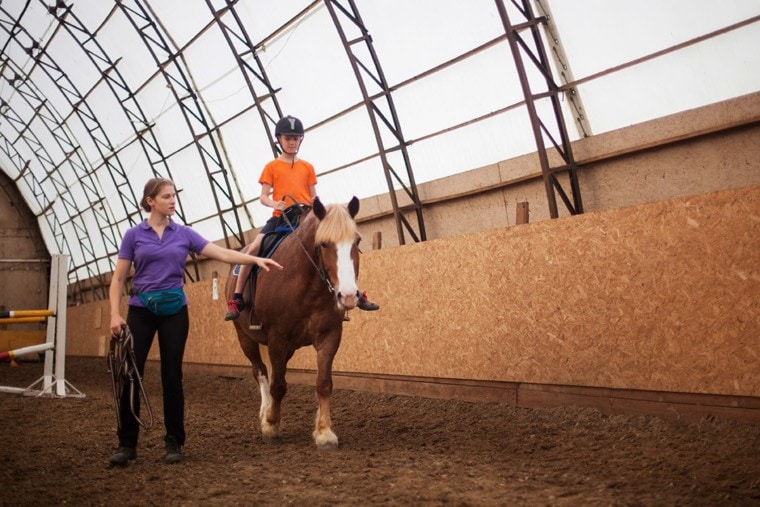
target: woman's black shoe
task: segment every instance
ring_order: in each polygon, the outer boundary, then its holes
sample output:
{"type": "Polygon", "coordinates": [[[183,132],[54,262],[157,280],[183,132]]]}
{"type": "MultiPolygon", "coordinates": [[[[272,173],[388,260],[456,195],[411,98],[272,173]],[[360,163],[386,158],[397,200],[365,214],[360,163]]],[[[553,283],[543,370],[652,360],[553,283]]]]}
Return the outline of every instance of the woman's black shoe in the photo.
{"type": "Polygon", "coordinates": [[[110,465],[123,466],[127,466],[130,460],[135,460],[137,456],[135,448],[125,447],[119,447],[112,455],[109,460],[110,465]]]}

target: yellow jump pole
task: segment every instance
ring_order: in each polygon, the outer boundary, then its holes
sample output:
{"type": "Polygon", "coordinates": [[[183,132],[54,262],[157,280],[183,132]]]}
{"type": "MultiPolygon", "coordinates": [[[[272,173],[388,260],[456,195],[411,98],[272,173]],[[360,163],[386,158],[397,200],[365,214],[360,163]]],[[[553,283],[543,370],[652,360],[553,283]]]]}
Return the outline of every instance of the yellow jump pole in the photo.
{"type": "Polygon", "coordinates": [[[40,317],[53,316],[55,311],[48,309],[43,310],[20,310],[0,311],[0,319],[5,318],[12,318],[35,317],[40,317]]]}

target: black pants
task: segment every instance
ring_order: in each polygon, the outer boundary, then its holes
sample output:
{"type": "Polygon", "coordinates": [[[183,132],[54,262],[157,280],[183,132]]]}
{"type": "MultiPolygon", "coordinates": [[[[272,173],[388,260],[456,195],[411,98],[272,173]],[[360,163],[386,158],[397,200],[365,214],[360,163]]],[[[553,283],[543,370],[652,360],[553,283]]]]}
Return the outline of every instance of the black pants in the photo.
{"type": "MultiPolygon", "coordinates": [[[[134,352],[139,373],[144,379],[144,367],[156,333],[158,334],[165,428],[165,440],[173,440],[181,445],[185,443],[183,377],[182,368],[183,358],[189,329],[188,306],[184,306],[180,312],[171,316],[157,316],[145,308],[129,306],[126,320],[134,340],[134,352]]],[[[129,398],[129,390],[125,389],[120,402],[120,417],[122,427],[118,430],[119,445],[133,448],[137,446],[139,426],[131,412],[129,398]]],[[[140,415],[140,397],[139,390],[135,389],[135,414],[140,415]]]]}

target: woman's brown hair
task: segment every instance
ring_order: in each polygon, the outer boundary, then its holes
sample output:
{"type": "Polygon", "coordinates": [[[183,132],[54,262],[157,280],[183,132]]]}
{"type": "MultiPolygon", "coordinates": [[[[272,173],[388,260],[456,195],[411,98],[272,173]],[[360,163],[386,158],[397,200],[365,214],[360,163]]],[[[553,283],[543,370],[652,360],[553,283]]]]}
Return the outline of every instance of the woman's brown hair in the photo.
{"type": "Polygon", "coordinates": [[[147,198],[155,199],[163,187],[169,185],[174,186],[173,181],[165,178],[151,178],[146,184],[144,188],[143,196],[140,202],[140,206],[147,212],[151,212],[151,206],[147,202],[147,198]]]}

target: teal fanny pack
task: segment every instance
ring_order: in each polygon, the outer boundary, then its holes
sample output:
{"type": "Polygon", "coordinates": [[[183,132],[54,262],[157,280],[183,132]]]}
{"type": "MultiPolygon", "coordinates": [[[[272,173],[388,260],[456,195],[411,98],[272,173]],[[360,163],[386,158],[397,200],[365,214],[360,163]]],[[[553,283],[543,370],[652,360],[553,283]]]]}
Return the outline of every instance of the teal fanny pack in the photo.
{"type": "Polygon", "coordinates": [[[149,310],[156,315],[161,316],[168,316],[176,314],[181,310],[184,305],[185,301],[184,293],[182,288],[146,292],[137,294],[140,300],[145,306],[149,310]]]}

